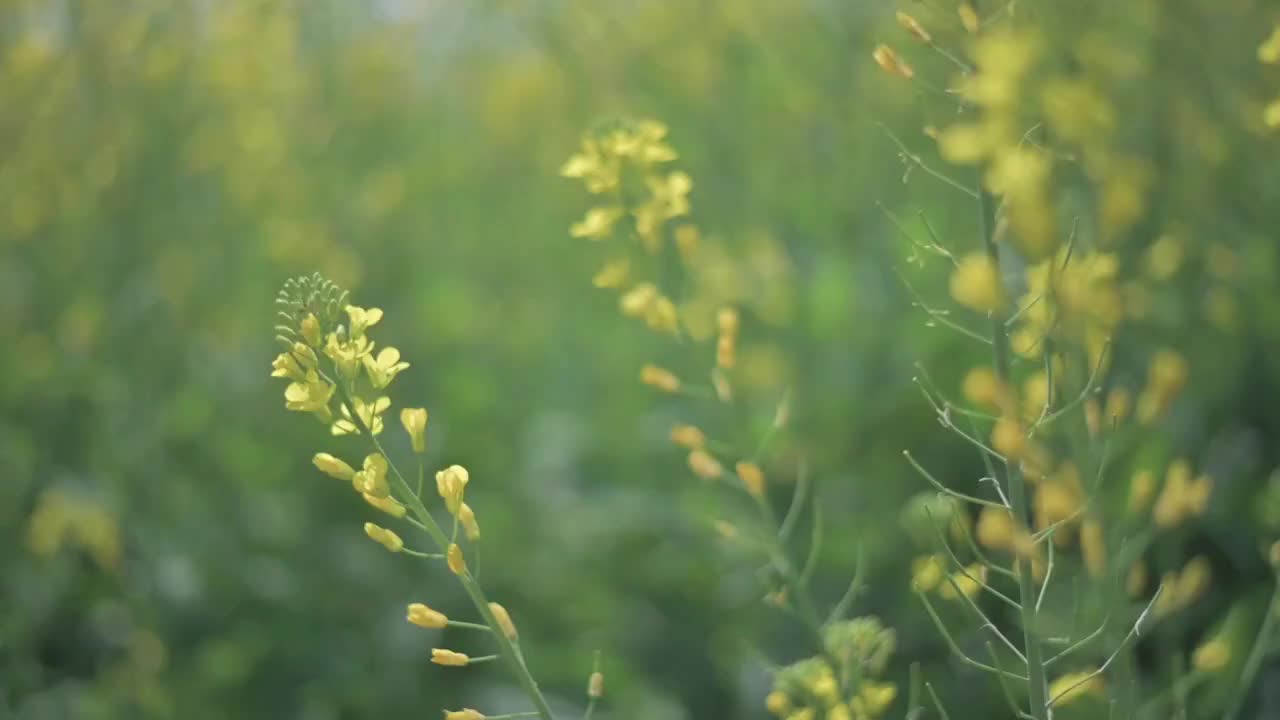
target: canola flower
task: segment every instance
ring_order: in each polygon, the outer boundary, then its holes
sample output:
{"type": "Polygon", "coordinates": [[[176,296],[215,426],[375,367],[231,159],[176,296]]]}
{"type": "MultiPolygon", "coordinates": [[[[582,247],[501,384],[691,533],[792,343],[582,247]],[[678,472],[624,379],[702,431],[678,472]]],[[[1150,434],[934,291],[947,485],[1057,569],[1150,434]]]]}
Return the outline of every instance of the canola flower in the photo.
{"type": "MultiPolygon", "coordinates": [[[[406,622],[425,629],[459,628],[485,631],[498,650],[496,655],[476,656],[452,649],[432,648],[430,661],[439,665],[458,667],[502,659],[519,684],[533,709],[525,715],[554,720],[554,715],[527,666],[510,613],[503,605],[489,601],[468,566],[464,546],[479,542],[481,535],[475,509],[463,499],[472,476],[463,465],[451,465],[435,473],[436,490],[443,511],[453,518],[455,533],[446,533],[427,504],[432,499],[422,493],[428,411],[411,407],[400,410],[399,418],[419,468],[416,489],[390,459],[379,439],[391,401],[387,392],[398,375],[411,366],[395,347],[378,347],[370,335],[384,316],[381,309],[351,305],[347,293],[317,274],[287,281],[277,301],[279,323],[275,329],[283,350],[272,363],[272,375],[286,380],[285,405],[289,411],[306,413],[330,427],[332,435],[356,435],[366,442],[369,452],[357,468],[341,457],[324,451],[314,454],[312,464],[323,474],[348,484],[367,504],[395,521],[410,521],[436,546],[436,554],[413,550],[396,530],[371,522],[364,523],[364,534],[390,552],[440,561],[461,583],[481,622],[457,621],[419,601],[407,605],[406,622]]],[[[474,709],[446,711],[444,716],[469,720],[486,717],[474,709]]],[[[599,694],[588,698],[593,705],[599,694]]]]}

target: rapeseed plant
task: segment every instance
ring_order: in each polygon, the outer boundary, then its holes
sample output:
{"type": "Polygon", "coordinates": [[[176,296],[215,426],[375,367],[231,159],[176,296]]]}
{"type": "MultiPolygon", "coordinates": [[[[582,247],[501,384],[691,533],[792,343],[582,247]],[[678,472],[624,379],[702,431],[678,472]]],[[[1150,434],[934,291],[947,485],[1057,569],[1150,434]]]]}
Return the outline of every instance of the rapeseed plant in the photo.
{"type": "MultiPolygon", "coordinates": [[[[1154,623],[1194,604],[1211,587],[1211,565],[1199,555],[1180,570],[1168,572],[1137,606],[1128,599],[1148,593],[1145,550],[1207,512],[1215,482],[1181,459],[1170,462],[1157,488],[1158,468],[1139,468],[1132,476],[1123,513],[1098,500],[1115,468],[1115,448],[1132,446],[1169,414],[1192,373],[1183,355],[1162,347],[1149,354],[1146,385],[1133,389],[1112,378],[1116,337],[1144,315],[1132,306],[1121,242],[1143,216],[1149,175],[1143,160],[1118,146],[1119,113],[1101,86],[1085,72],[1064,73],[1053,55],[1060,50],[1031,23],[1017,22],[1011,4],[981,22],[974,6],[960,5],[960,22],[971,39],[965,52],[939,47],[930,28],[903,12],[897,18],[900,28],[958,68],[959,76],[945,92],[960,118],[942,130],[927,130],[944,162],[973,169],[977,187],[933,167],[890,132],[906,163],[976,201],[981,247],[964,254],[942,244],[929,226],[930,241],[912,240],[913,263],[935,254],[952,263],[948,290],[961,313],[930,304],[908,287],[931,324],[955,330],[991,351],[991,365],[975,367],[965,376],[961,393],[968,404],[956,404],[924,373],[916,382],[942,425],[978,451],[986,470],[983,496],[960,492],[938,479],[907,451],[907,462],[949,503],[916,503],[935,526],[933,551],[913,562],[912,586],[946,643],[963,663],[995,676],[1015,717],[1049,720],[1056,709],[1096,694],[1123,716],[1154,717],[1183,701],[1196,684],[1229,666],[1232,639],[1220,634],[1199,645],[1188,660],[1193,672],[1140,704],[1134,681],[1133,645],[1154,623]],[[1097,628],[1059,627],[1063,573],[1075,568],[1096,587],[1097,628]],[[984,641],[987,658],[978,659],[961,647],[933,596],[959,603],[984,641]],[[1060,221],[1066,186],[1078,179],[1095,197],[1091,215],[1077,216],[1066,233],[1060,221]],[[1009,635],[985,608],[987,597],[1014,610],[1018,633],[1009,635]],[[954,521],[954,503],[977,512],[976,526],[954,521]],[[981,331],[964,322],[975,315],[987,324],[981,331]],[[1059,675],[1063,663],[1077,667],[1059,675]]],[[[1148,274],[1169,278],[1181,264],[1182,246],[1171,236],[1152,243],[1145,256],[1148,274]]],[[[872,57],[881,70],[896,78],[929,86],[906,59],[882,44],[872,57]]],[[[1271,610],[1251,653],[1256,658],[1271,643],[1271,610]]],[[[1271,39],[1258,53],[1264,63],[1271,54],[1271,39]]],[[[1251,681],[1255,666],[1241,677],[1242,690],[1251,681]]],[[[934,694],[939,714],[947,713],[934,694]]]]}
{"type": "MultiPolygon", "coordinates": [[[[788,507],[781,519],[772,503],[767,462],[770,441],[786,426],[790,407],[785,393],[764,436],[744,444],[730,426],[708,430],[683,422],[671,428],[670,441],[687,453],[687,464],[692,475],[745,495],[756,512],[743,518],[713,518],[712,526],[723,539],[757,550],[766,565],[764,602],[797,617],[812,640],[815,655],[779,669],[765,704],[770,713],[793,720],[816,718],[866,720],[882,716],[896,698],[897,686],[880,679],[894,647],[894,633],[872,618],[846,619],[861,586],[861,572],[856,572],[846,592],[827,612],[821,612],[809,586],[821,549],[821,504],[810,500],[810,479],[801,471],[788,507]],[[813,534],[804,560],[792,559],[790,545],[807,503],[811,509],[813,534]]],[[[684,171],[666,169],[679,155],[666,141],[668,129],[658,121],[647,120],[606,125],[585,135],[580,148],[560,169],[563,176],[581,181],[588,193],[601,199],[568,233],[608,247],[610,255],[592,283],[597,287],[618,291],[622,316],[639,319],[660,336],[676,338],[707,358],[706,384],[686,380],[667,369],[648,362],[640,368],[640,382],[660,392],[735,410],[738,351],[744,329],[740,308],[722,303],[713,314],[708,333],[696,330],[697,310],[707,300],[692,295],[679,299],[661,283],[657,259],[674,255],[688,275],[695,278],[713,260],[702,252],[698,228],[690,221],[692,180],[684,171]]],[[[876,59],[909,76],[910,68],[893,65],[896,56],[886,49],[876,59]]]]}
{"type": "MultiPolygon", "coordinates": [[[[385,416],[392,404],[387,389],[398,374],[410,367],[395,347],[377,348],[368,333],[383,317],[382,310],[348,304],[348,294],[318,274],[287,281],[277,300],[279,324],[275,327],[284,350],[273,362],[273,376],[286,378],[285,403],[287,410],[303,412],[328,425],[333,435],[358,435],[369,450],[358,468],[328,452],[317,452],[312,459],[318,471],[349,484],[370,506],[410,529],[420,531],[434,546],[431,552],[411,548],[397,531],[373,522],[364,523],[365,535],[388,551],[443,563],[462,585],[481,622],[457,621],[419,601],[407,605],[406,622],[427,629],[451,628],[470,629],[488,636],[498,653],[478,656],[447,648],[431,648],[430,662],[446,667],[462,667],[501,660],[516,679],[534,710],[489,717],[472,708],[445,712],[445,717],[472,720],[530,717],[553,720],[554,714],[526,664],[513,618],[503,605],[489,600],[468,564],[467,554],[476,552],[481,535],[475,512],[465,499],[471,473],[461,465],[451,465],[435,473],[435,489],[448,520],[443,526],[429,507],[423,455],[426,449],[427,410],[406,406],[398,415],[418,464],[415,484],[392,461],[378,437],[386,428],[385,416]]],[[[598,667],[589,680],[588,705],[594,708],[602,687],[598,667]]]]}

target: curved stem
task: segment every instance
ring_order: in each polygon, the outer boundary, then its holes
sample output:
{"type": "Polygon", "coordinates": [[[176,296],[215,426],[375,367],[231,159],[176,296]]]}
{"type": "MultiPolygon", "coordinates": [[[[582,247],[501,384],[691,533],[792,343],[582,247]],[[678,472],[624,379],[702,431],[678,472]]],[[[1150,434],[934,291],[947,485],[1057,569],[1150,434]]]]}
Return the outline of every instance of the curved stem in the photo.
{"type": "MultiPolygon", "coordinates": [[[[407,498],[407,506],[442,552],[447,552],[450,543],[449,539],[406,479],[383,448],[377,438],[356,411],[350,395],[341,382],[336,382],[336,386],[343,404],[360,432],[378,453],[386,459],[396,490],[407,498]]],[[[493,632],[493,636],[498,646],[499,653],[536,709],[536,716],[543,720],[556,720],[554,715],[527,667],[517,644],[501,632],[493,632]]],[[[465,570],[458,577],[466,593],[489,629],[501,627],[489,607],[489,603],[481,588],[469,571],[465,570]]]]}

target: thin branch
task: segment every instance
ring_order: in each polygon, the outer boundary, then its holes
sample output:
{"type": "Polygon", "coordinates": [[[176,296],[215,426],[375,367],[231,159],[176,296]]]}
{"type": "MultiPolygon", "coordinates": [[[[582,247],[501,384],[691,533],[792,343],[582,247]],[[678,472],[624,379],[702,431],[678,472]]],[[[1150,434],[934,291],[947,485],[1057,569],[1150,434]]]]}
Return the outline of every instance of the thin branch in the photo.
{"type": "Polygon", "coordinates": [[[903,455],[912,466],[932,485],[940,492],[944,494],[960,500],[982,506],[992,507],[1007,510],[1007,506],[998,503],[962,493],[951,489],[941,483],[931,474],[920,465],[908,451],[904,450],[903,455]]]}
{"type": "Polygon", "coordinates": [[[1001,675],[1020,682],[1027,682],[1026,677],[1004,671],[996,667],[976,660],[970,657],[962,651],[928,599],[926,593],[916,592],[924,604],[929,615],[952,652],[965,664],[978,669],[998,675],[1001,675]]]}
{"type": "Polygon", "coordinates": [[[892,140],[899,149],[902,157],[933,177],[974,199],[979,199],[979,193],[975,190],[930,167],[917,155],[910,150],[900,138],[895,134],[883,123],[877,122],[875,124],[892,140]]]}
{"type": "Polygon", "coordinates": [[[1095,670],[1059,692],[1049,700],[1049,706],[1051,706],[1064,696],[1068,694],[1073,690],[1101,675],[1135,637],[1139,636],[1142,623],[1146,619],[1155,603],[1162,593],[1163,588],[1158,588],[1151,599],[1135,621],[1132,627],[1112,654],[1095,670]]]}
{"type": "Polygon", "coordinates": [[[810,483],[807,464],[802,462],[799,468],[792,498],[790,504],[778,531],[778,537],[781,542],[787,542],[797,523],[810,489],[810,483]]]}

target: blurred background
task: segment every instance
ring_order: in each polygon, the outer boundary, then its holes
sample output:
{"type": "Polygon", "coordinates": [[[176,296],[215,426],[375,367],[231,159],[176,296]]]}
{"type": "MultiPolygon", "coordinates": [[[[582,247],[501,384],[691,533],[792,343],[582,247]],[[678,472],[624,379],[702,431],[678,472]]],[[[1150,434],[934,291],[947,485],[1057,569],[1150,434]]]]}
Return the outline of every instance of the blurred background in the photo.
{"type": "MultiPolygon", "coordinates": [[[[979,242],[972,202],[904,165],[882,122],[918,152],[935,157],[923,126],[946,123],[921,88],[881,73],[869,57],[879,41],[912,51],[893,11],[911,10],[951,47],[965,46],[951,1],[836,0],[429,2],[318,0],[0,0],[0,606],[0,718],[297,718],[436,717],[440,707],[519,708],[517,690],[497,668],[454,671],[429,664],[429,647],[467,644],[406,625],[406,601],[462,613],[467,602],[442,569],[383,552],[360,532],[369,510],[309,465],[312,453],[336,447],[323,426],[285,411],[270,372],[274,294],[285,278],[318,270],[352,289],[355,303],[387,311],[377,335],[413,363],[396,384],[396,403],[430,408],[430,465],[467,464],[485,532],[484,582],[517,618],[531,665],[559,707],[575,713],[595,649],[601,650],[609,689],[605,718],[763,718],[769,664],[806,655],[790,619],[761,608],[751,563],[714,541],[706,526],[714,498],[691,481],[666,432],[684,411],[634,381],[644,361],[671,361],[671,351],[589,283],[600,258],[566,232],[587,205],[578,186],[557,176],[585,127],[616,117],[660,118],[693,181],[693,218],[737,263],[725,291],[748,307],[742,364],[766,418],[785,389],[792,390],[789,446],[804,451],[828,510],[827,547],[815,584],[829,602],[840,595],[862,546],[869,589],[857,604],[898,631],[900,682],[913,659],[967,717],[1001,717],[999,689],[958,667],[906,589],[915,548],[899,526],[899,508],[926,487],[900,460],[905,447],[954,478],[978,477],[982,466],[962,441],[943,433],[911,380],[919,362],[950,389],[981,353],[962,337],[926,324],[895,273],[944,301],[946,267],[909,263],[912,249],[883,211],[913,221],[921,213],[957,247],[979,242]]],[[[1280,533],[1280,486],[1267,480],[1276,466],[1280,152],[1261,122],[1261,107],[1280,91],[1280,73],[1254,56],[1278,12],[1259,0],[1095,1],[1066,12],[1026,2],[1052,32],[1094,39],[1115,72],[1107,85],[1128,151],[1150,163],[1145,201],[1123,249],[1133,328],[1115,371],[1141,385],[1151,348],[1174,348],[1189,360],[1192,380],[1167,422],[1131,452],[1186,457],[1217,481],[1210,511],[1161,550],[1169,568],[1202,553],[1214,564],[1214,590],[1171,642],[1190,645],[1238,601],[1265,595],[1271,577],[1261,550],[1280,533]],[[1175,261],[1150,264],[1152,243],[1170,235],[1179,242],[1175,261]]],[[[921,52],[909,59],[939,86],[951,74],[942,58],[921,52]]],[[[1255,697],[1257,712],[1280,712],[1274,698],[1255,697]]]]}

